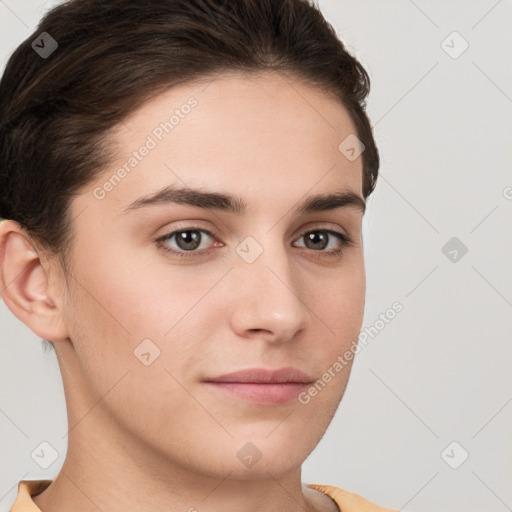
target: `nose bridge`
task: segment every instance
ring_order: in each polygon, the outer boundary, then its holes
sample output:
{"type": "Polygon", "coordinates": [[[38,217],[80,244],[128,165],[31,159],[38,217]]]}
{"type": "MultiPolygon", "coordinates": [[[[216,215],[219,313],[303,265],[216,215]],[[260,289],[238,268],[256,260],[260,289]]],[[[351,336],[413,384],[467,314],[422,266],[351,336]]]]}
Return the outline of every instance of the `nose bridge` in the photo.
{"type": "Polygon", "coordinates": [[[236,250],[240,259],[237,263],[237,269],[236,273],[243,284],[240,288],[244,291],[237,295],[235,314],[236,326],[238,330],[264,330],[269,331],[277,338],[291,338],[295,332],[304,328],[308,320],[308,312],[305,305],[298,273],[294,272],[293,265],[290,255],[277,230],[265,233],[263,229],[258,233],[243,240],[239,245],[236,250]]]}
{"type": "Polygon", "coordinates": [[[253,286],[260,288],[269,288],[268,292],[283,294],[285,290],[291,294],[290,288],[297,293],[298,291],[297,274],[293,274],[292,269],[293,264],[290,260],[290,255],[282,239],[278,234],[278,230],[274,230],[266,234],[263,229],[253,236],[248,236],[237,248],[237,252],[243,261],[239,263],[242,272],[246,279],[251,279],[253,286]]]}

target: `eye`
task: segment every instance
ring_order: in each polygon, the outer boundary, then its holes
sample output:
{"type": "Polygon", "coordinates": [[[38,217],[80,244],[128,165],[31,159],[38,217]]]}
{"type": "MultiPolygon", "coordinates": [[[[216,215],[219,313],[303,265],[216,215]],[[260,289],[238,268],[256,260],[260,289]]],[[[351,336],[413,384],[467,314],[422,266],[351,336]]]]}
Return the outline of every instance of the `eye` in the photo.
{"type": "Polygon", "coordinates": [[[185,253],[209,252],[209,250],[204,248],[203,242],[209,238],[214,238],[213,234],[207,230],[196,227],[187,227],[189,228],[174,231],[159,238],[156,241],[163,251],[182,256],[189,256],[185,253]],[[169,246],[168,242],[173,241],[173,238],[177,248],[173,248],[169,246]]]}
{"type": "Polygon", "coordinates": [[[311,249],[315,252],[320,252],[319,256],[340,256],[345,248],[353,245],[353,240],[347,234],[333,230],[325,229],[314,229],[316,230],[311,230],[301,235],[300,239],[305,239],[305,247],[311,249]],[[332,246],[333,241],[334,247],[329,251],[324,250],[330,245],[332,246]]]}
{"type": "MultiPolygon", "coordinates": [[[[209,231],[198,227],[191,226],[183,229],[176,230],[157,239],[156,243],[164,252],[181,257],[198,257],[210,253],[212,250],[211,241],[208,249],[208,239],[216,240],[216,236],[209,231]]],[[[340,257],[345,248],[353,245],[353,241],[350,236],[342,232],[328,229],[316,229],[305,232],[298,239],[305,239],[305,245],[298,247],[304,247],[311,250],[315,257],[329,256],[336,257],[340,257]],[[326,250],[330,245],[330,250],[326,250]]],[[[223,244],[219,242],[212,245],[223,246],[223,244]]]]}

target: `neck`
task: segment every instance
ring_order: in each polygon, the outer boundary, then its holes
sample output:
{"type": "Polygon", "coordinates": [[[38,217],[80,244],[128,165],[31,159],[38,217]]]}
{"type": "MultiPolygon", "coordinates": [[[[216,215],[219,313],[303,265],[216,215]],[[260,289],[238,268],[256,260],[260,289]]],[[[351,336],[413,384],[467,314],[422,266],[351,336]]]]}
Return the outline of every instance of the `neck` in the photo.
{"type": "Polygon", "coordinates": [[[301,484],[301,467],[284,474],[274,475],[267,471],[254,471],[254,478],[238,479],[229,471],[219,475],[215,467],[209,474],[194,471],[194,467],[186,467],[160,453],[156,453],[139,439],[135,439],[108,420],[98,405],[84,420],[78,423],[70,421],[71,428],[68,438],[68,449],[65,461],[59,474],[47,489],[32,499],[43,512],[69,512],[70,508],[75,512],[148,512],[163,511],[212,512],[220,510],[224,512],[300,512],[337,511],[330,498],[301,484]]]}
{"type": "Polygon", "coordinates": [[[217,478],[192,472],[185,468],[174,466],[172,462],[141,457],[140,451],[133,445],[125,445],[125,450],[120,452],[117,445],[104,437],[91,435],[88,439],[75,436],[70,440],[67,457],[59,474],[47,489],[32,499],[43,512],[69,512],[70,508],[75,512],[154,512],[158,511],[175,512],[212,512],[220,510],[227,512],[300,512],[339,511],[329,497],[302,484],[300,477],[300,469],[278,477],[269,476],[255,479],[241,480],[232,479],[229,474],[217,478]]]}

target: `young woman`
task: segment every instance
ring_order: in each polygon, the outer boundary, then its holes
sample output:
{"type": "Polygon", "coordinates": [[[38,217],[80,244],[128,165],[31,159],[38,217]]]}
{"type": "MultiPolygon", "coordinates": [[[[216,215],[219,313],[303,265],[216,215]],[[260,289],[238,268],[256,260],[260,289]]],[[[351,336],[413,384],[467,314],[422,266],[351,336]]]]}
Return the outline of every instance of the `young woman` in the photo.
{"type": "Polygon", "coordinates": [[[361,64],[348,53],[316,6],[305,0],[72,0],[53,9],[11,56],[0,84],[0,265],[1,296],[13,314],[55,349],[63,379],[68,415],[68,452],[55,480],[21,480],[12,512],[156,511],[389,511],[337,486],[301,483],[301,465],[322,438],[346,389],[364,309],[365,279],[361,225],[366,201],[377,181],[379,157],[365,109],[370,79],[361,64]]]}

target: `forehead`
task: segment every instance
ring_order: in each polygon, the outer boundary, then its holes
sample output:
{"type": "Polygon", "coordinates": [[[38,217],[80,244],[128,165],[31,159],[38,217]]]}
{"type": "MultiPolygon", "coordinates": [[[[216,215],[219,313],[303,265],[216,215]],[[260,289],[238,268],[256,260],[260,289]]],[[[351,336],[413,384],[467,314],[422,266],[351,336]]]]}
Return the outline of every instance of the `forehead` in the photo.
{"type": "Polygon", "coordinates": [[[302,196],[310,189],[315,193],[344,188],[362,195],[362,158],[349,160],[338,146],[348,137],[356,135],[354,125],[346,109],[337,98],[289,76],[274,72],[254,74],[231,73],[171,88],[148,101],[117,127],[112,136],[117,148],[114,162],[95,181],[90,190],[99,186],[108,191],[100,207],[119,210],[143,195],[172,184],[214,190],[229,189],[240,196],[267,199],[273,194],[284,199],[283,190],[289,198],[302,196]]]}

